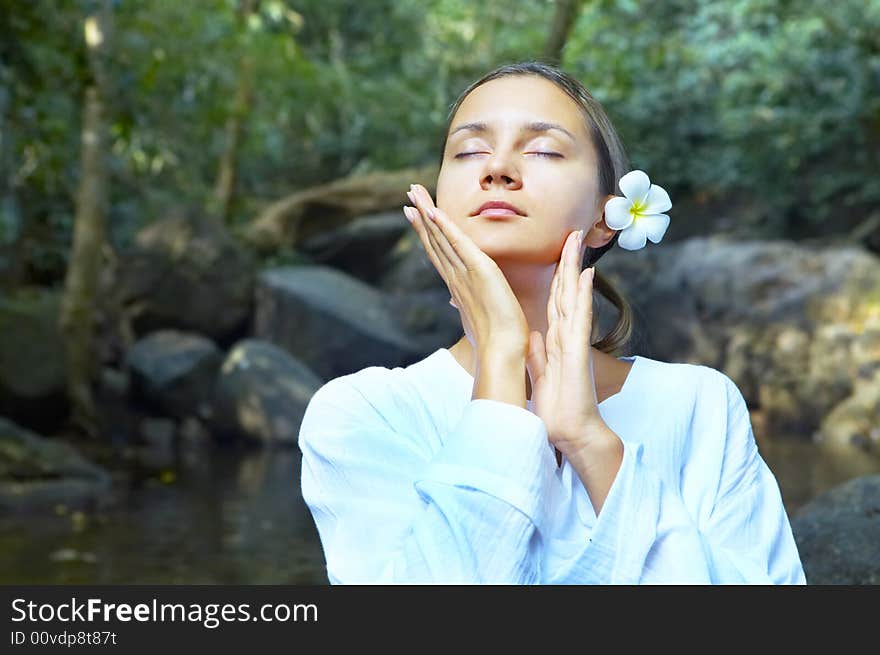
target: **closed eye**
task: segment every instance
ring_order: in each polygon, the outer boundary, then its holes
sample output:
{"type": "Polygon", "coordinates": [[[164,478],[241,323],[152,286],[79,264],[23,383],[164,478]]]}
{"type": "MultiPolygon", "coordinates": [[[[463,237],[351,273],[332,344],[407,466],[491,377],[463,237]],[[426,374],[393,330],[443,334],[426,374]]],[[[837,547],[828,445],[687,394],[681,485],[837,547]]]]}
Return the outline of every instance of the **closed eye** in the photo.
{"type": "MultiPolygon", "coordinates": [[[[563,155],[559,153],[551,152],[536,152],[532,153],[525,153],[528,154],[535,154],[540,156],[551,157],[563,157],[563,155]]],[[[455,158],[460,158],[472,155],[479,154],[486,154],[488,153],[474,152],[467,152],[463,153],[459,153],[455,155],[455,158]]]]}

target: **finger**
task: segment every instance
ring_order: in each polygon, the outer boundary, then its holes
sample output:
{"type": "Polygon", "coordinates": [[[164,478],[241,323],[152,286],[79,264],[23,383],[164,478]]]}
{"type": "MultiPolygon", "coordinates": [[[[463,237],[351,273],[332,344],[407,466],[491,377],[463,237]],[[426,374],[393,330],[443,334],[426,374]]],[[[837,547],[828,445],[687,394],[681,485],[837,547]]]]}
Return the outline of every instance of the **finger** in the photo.
{"type": "Polygon", "coordinates": [[[413,193],[425,215],[428,222],[433,224],[443,233],[450,248],[450,260],[462,270],[467,270],[476,266],[479,261],[485,257],[481,250],[476,245],[451,219],[448,215],[436,206],[425,188],[420,185],[413,185],[413,193]]]}
{"type": "Polygon", "coordinates": [[[529,347],[529,354],[526,361],[526,364],[532,386],[532,391],[534,396],[534,388],[536,381],[543,377],[546,364],[546,354],[541,334],[537,331],[530,332],[529,347]]]}
{"type": "Polygon", "coordinates": [[[416,210],[421,214],[428,237],[437,254],[443,257],[450,273],[455,270],[462,271],[465,267],[455,250],[449,242],[449,240],[437,224],[437,221],[428,216],[428,208],[425,203],[418,193],[413,189],[406,194],[416,207],[416,210]]]}
{"type": "Polygon", "coordinates": [[[444,237],[444,241],[449,248],[448,252],[451,262],[461,270],[465,271],[475,267],[484,256],[482,252],[470,238],[439,208],[432,208],[434,218],[429,220],[444,237]]]}
{"type": "Polygon", "coordinates": [[[571,317],[575,314],[577,301],[578,289],[578,277],[580,273],[580,269],[578,265],[578,256],[581,251],[582,241],[582,232],[579,230],[574,233],[571,244],[569,244],[568,260],[566,265],[563,301],[564,312],[567,317],[571,317]]]}
{"type": "Polygon", "coordinates": [[[556,266],[551,284],[547,307],[548,326],[553,324],[553,322],[557,320],[559,316],[557,298],[557,291],[559,276],[560,265],[558,262],[556,266]]]}
{"type": "Polygon", "coordinates": [[[546,337],[545,350],[546,360],[549,365],[558,365],[560,356],[560,331],[561,319],[557,318],[548,327],[546,337]]]}
{"type": "Polygon", "coordinates": [[[567,258],[566,256],[570,240],[570,235],[566,237],[560,257],[556,274],[558,277],[555,303],[556,301],[556,310],[560,320],[564,315],[561,299],[565,281],[565,273],[567,258]]]}
{"type": "Polygon", "coordinates": [[[406,211],[411,223],[415,229],[429,259],[445,283],[449,288],[450,284],[449,275],[444,265],[436,252],[424,221],[419,211],[413,207],[404,207],[405,213],[406,211]]]}
{"type": "Polygon", "coordinates": [[[557,274],[559,277],[556,295],[557,312],[561,321],[567,317],[568,311],[565,300],[566,300],[567,287],[569,286],[568,273],[570,266],[570,260],[573,236],[576,232],[571,232],[567,237],[560,257],[557,274]]]}
{"type": "Polygon", "coordinates": [[[575,329],[578,330],[578,341],[581,343],[586,343],[589,347],[592,334],[592,313],[593,277],[596,271],[592,266],[587,268],[580,274],[578,284],[578,293],[577,306],[575,318],[575,329]]]}
{"type": "Polygon", "coordinates": [[[547,362],[554,363],[557,361],[558,348],[559,344],[558,337],[558,328],[561,322],[561,316],[559,313],[559,305],[558,301],[561,276],[561,263],[557,262],[553,279],[551,283],[550,296],[548,300],[548,327],[545,339],[545,354],[547,362]]]}
{"type": "Polygon", "coordinates": [[[414,206],[405,205],[404,210],[409,220],[413,226],[428,256],[432,263],[441,275],[445,275],[445,271],[436,252],[429,234],[425,219],[414,206]]]}
{"type": "MultiPolygon", "coordinates": [[[[578,247],[578,231],[572,231],[567,238],[562,258],[559,300],[561,317],[568,318],[573,314],[573,307],[571,301],[573,287],[576,283],[576,279],[572,281],[572,277],[574,265],[573,261],[578,247]]],[[[575,271],[574,276],[578,275],[575,271]]]]}
{"type": "Polygon", "coordinates": [[[569,251],[568,269],[566,271],[565,298],[564,297],[566,315],[573,316],[577,305],[577,281],[580,274],[581,270],[578,266],[578,256],[581,251],[583,233],[579,229],[575,234],[573,242],[569,251]]]}
{"type": "Polygon", "coordinates": [[[440,260],[444,270],[444,279],[449,285],[450,277],[456,266],[450,259],[450,249],[448,245],[444,243],[445,239],[439,232],[434,223],[427,215],[425,210],[419,207],[420,204],[414,192],[411,190],[406,193],[413,203],[413,210],[419,215],[420,223],[424,229],[425,235],[437,257],[440,260]]]}

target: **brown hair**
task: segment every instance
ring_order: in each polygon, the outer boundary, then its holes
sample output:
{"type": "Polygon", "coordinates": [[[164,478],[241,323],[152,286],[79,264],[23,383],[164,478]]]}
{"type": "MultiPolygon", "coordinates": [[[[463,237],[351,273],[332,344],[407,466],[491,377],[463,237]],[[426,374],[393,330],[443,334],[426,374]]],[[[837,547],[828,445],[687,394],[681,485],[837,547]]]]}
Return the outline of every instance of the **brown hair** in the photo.
{"type": "MultiPolygon", "coordinates": [[[[610,194],[623,195],[616,182],[631,169],[622,143],[603,107],[579,81],[555,66],[537,60],[500,66],[468,86],[453,104],[448,115],[446,129],[441,149],[440,165],[442,166],[449,131],[453,117],[468,94],[481,85],[498,78],[514,75],[530,75],[539,76],[554,83],[571,97],[578,105],[588,128],[598,159],[600,197],[610,194]]],[[[603,352],[618,355],[631,338],[633,326],[632,309],[622,293],[595,268],[594,289],[618,309],[619,316],[613,328],[592,346],[603,352]]],[[[593,266],[603,254],[614,246],[620,234],[619,230],[608,243],[599,248],[586,248],[582,266],[593,266]]],[[[594,310],[594,327],[597,314],[594,310]]]]}

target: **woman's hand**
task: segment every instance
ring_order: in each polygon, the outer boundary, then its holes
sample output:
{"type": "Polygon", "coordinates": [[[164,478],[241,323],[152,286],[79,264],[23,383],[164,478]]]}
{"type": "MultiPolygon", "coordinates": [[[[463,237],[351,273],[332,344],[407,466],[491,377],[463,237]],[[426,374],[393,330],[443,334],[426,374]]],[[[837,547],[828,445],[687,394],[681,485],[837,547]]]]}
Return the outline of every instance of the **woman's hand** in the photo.
{"type": "Polygon", "coordinates": [[[435,206],[428,191],[420,185],[412,185],[408,195],[416,208],[405,207],[404,211],[415,229],[432,263],[448,287],[454,305],[460,312],[464,329],[475,355],[499,347],[510,349],[525,356],[528,348],[528,324],[519,302],[497,264],[487,255],[442,211],[435,206]]]}
{"type": "Polygon", "coordinates": [[[545,345],[540,332],[531,331],[526,365],[531,383],[533,410],[545,423],[549,441],[569,459],[589,444],[589,437],[604,421],[599,413],[593,371],[591,349],[593,270],[591,266],[578,274],[584,251],[582,231],[575,231],[568,234],[551,286],[547,309],[548,315],[548,327],[545,345]]]}

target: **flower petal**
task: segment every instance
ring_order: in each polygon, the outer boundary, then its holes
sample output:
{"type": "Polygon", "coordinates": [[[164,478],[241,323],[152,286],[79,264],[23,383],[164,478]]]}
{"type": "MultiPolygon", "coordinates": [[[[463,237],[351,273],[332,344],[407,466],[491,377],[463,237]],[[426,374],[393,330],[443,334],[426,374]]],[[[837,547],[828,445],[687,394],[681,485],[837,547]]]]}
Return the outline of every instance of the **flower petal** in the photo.
{"type": "Polygon", "coordinates": [[[647,238],[651,240],[655,244],[661,241],[668,227],[670,220],[669,216],[664,214],[648,215],[640,216],[638,220],[639,225],[643,228],[646,234],[647,238]]]}
{"type": "Polygon", "coordinates": [[[668,194],[664,188],[655,184],[652,184],[645,199],[645,206],[642,210],[644,214],[661,214],[671,209],[672,204],[668,194]]]}
{"type": "Polygon", "coordinates": [[[640,225],[641,219],[620,233],[617,243],[623,248],[629,250],[636,250],[642,248],[646,245],[646,233],[643,227],[640,225]]]}
{"type": "Polygon", "coordinates": [[[633,202],[641,202],[647,195],[651,186],[650,180],[645,172],[640,170],[633,170],[621,177],[618,184],[624,195],[633,202]]]}
{"type": "Polygon", "coordinates": [[[605,222],[608,227],[615,230],[625,229],[632,223],[633,219],[631,212],[632,202],[624,197],[617,196],[608,200],[605,205],[605,222]]]}

